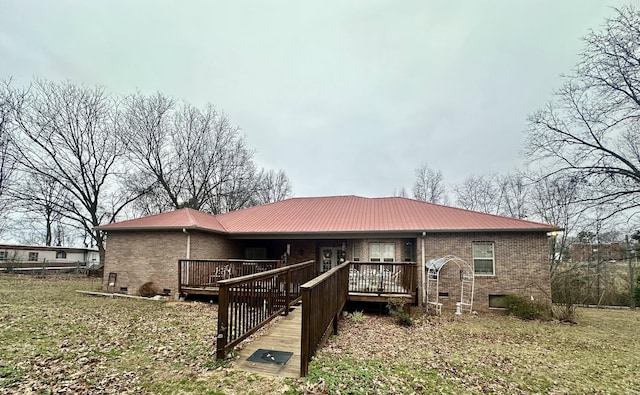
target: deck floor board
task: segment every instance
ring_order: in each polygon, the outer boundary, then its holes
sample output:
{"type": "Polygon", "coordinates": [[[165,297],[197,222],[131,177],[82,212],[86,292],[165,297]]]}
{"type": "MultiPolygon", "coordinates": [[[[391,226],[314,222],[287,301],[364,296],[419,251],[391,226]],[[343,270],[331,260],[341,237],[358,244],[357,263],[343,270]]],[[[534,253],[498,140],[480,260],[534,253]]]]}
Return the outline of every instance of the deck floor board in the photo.
{"type": "Polygon", "coordinates": [[[287,315],[270,327],[268,332],[250,342],[245,344],[244,348],[239,352],[239,359],[235,364],[237,368],[246,371],[279,376],[283,377],[300,378],[301,346],[302,314],[302,305],[297,306],[287,315]],[[286,364],[282,365],[278,365],[247,361],[248,358],[258,349],[274,350],[279,351],[292,352],[293,354],[286,364]]]}

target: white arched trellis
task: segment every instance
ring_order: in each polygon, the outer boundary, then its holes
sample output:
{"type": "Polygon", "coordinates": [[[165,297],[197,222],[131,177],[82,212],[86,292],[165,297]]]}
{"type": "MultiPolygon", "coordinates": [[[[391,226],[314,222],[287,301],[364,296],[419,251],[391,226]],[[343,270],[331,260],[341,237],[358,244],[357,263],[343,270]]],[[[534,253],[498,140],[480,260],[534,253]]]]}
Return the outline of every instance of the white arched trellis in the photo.
{"type": "Polygon", "coordinates": [[[474,285],[475,278],[473,267],[465,261],[455,256],[450,255],[444,257],[432,259],[426,262],[423,274],[426,279],[426,300],[423,300],[428,310],[433,309],[437,314],[441,314],[442,303],[439,302],[439,283],[440,271],[447,263],[456,263],[460,270],[460,275],[461,289],[459,305],[460,307],[459,313],[466,311],[471,312],[473,307],[474,285]]]}

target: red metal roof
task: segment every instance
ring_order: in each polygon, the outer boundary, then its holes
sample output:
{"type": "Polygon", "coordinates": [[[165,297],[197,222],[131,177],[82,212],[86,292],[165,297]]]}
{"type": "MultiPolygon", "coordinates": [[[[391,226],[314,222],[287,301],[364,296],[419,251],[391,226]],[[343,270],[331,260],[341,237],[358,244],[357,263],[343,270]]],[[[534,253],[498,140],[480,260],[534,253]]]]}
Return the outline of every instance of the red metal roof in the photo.
{"type": "Polygon", "coordinates": [[[133,230],[191,228],[234,234],[266,234],[325,233],[417,232],[476,231],[552,231],[560,229],[551,225],[482,213],[400,197],[378,198],[367,198],[355,196],[335,196],[327,197],[292,198],[282,201],[214,216],[191,209],[184,209],[98,227],[103,230],[133,230]]]}
{"type": "Polygon", "coordinates": [[[515,230],[529,231],[533,230],[546,231],[558,230],[556,226],[529,221],[487,214],[400,197],[376,198],[367,198],[354,196],[295,198],[215,216],[229,233],[283,233],[354,232],[434,231],[515,230]]]}
{"type": "Polygon", "coordinates": [[[163,229],[179,229],[183,228],[194,229],[198,229],[217,232],[226,232],[225,228],[222,226],[215,216],[196,210],[188,208],[184,208],[170,212],[167,212],[140,218],[104,225],[97,228],[105,231],[114,230],[140,230],[163,229]]]}

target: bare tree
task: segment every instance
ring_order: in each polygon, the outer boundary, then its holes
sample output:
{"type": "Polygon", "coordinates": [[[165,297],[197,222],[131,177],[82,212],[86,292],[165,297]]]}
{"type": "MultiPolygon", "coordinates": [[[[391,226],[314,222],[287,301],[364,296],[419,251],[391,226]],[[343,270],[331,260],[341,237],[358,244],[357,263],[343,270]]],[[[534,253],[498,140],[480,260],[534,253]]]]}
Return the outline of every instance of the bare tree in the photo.
{"type": "Polygon", "coordinates": [[[495,177],[482,175],[476,176],[473,175],[468,177],[460,184],[454,186],[453,189],[457,206],[465,209],[493,214],[497,213],[499,202],[499,189],[495,182],[495,177]]]}
{"type": "Polygon", "coordinates": [[[284,173],[259,172],[253,161],[253,151],[248,148],[245,140],[224,114],[220,113],[211,105],[199,109],[187,103],[179,103],[159,93],[151,96],[133,95],[127,99],[127,128],[129,133],[124,136],[130,158],[139,171],[134,185],[144,196],[138,203],[146,213],[155,210],[188,207],[216,214],[286,197],[290,194],[290,184],[284,173]]]}
{"type": "Polygon", "coordinates": [[[393,196],[396,197],[401,197],[408,198],[409,196],[407,191],[405,187],[404,186],[398,189],[394,189],[393,196]]]}
{"type": "Polygon", "coordinates": [[[562,233],[553,236],[552,243],[551,265],[550,269],[552,276],[556,273],[559,263],[563,261],[563,255],[568,245],[568,237],[583,228],[584,206],[580,202],[580,195],[581,181],[575,178],[558,176],[554,178],[541,178],[531,189],[531,209],[534,216],[546,223],[553,224],[564,229],[562,233]]]}
{"type": "Polygon", "coordinates": [[[131,176],[124,187],[132,191],[137,191],[141,194],[139,198],[133,201],[126,216],[130,217],[147,216],[173,210],[175,207],[167,198],[166,192],[158,183],[153,181],[139,173],[131,176]]]}
{"type": "Polygon", "coordinates": [[[177,208],[181,203],[174,184],[180,184],[179,166],[171,145],[172,129],[170,113],[175,105],[173,100],[158,93],[147,98],[139,94],[131,96],[127,100],[125,121],[128,133],[122,135],[125,144],[128,158],[137,166],[138,172],[130,179],[131,183],[126,187],[139,193],[142,197],[134,203],[140,206],[143,214],[147,215],[162,211],[169,207],[177,208]]]}
{"type": "Polygon", "coordinates": [[[496,183],[498,187],[498,205],[496,210],[496,214],[507,216],[514,218],[523,219],[528,217],[529,213],[529,184],[522,174],[517,173],[517,172],[495,177],[496,183]]]}
{"type": "Polygon", "coordinates": [[[268,170],[269,171],[262,170],[259,175],[257,188],[254,199],[255,199],[254,203],[257,205],[275,202],[283,200],[291,196],[291,184],[286,174],[282,171],[268,170]]]}
{"type": "Polygon", "coordinates": [[[609,216],[621,211],[631,212],[640,207],[640,13],[630,5],[617,10],[617,16],[607,20],[601,31],[590,31],[584,39],[585,45],[580,61],[571,75],[565,77],[564,86],[555,93],[553,98],[546,108],[531,115],[528,129],[527,150],[529,158],[539,162],[546,169],[546,175],[562,175],[569,178],[583,180],[590,193],[583,197],[584,202],[606,208],[609,216]]]}
{"type": "Polygon", "coordinates": [[[29,88],[16,96],[13,113],[16,127],[16,145],[18,152],[17,159],[23,171],[40,176],[54,183],[68,194],[68,198],[61,205],[59,212],[65,217],[75,222],[89,234],[104,260],[104,237],[101,231],[94,229],[98,225],[114,221],[120,210],[137,197],[121,193],[118,183],[125,171],[120,161],[124,152],[119,136],[121,132],[117,102],[100,87],[90,88],[69,83],[56,83],[36,80],[29,88]]]}
{"type": "Polygon", "coordinates": [[[42,235],[37,244],[52,245],[64,245],[64,228],[62,211],[70,198],[69,192],[54,179],[46,175],[22,171],[18,180],[10,191],[11,197],[20,203],[16,210],[21,213],[21,218],[35,225],[36,233],[42,235]]]}
{"type": "Polygon", "coordinates": [[[440,170],[433,170],[424,162],[420,167],[416,169],[416,180],[413,187],[413,195],[415,199],[434,203],[443,204],[447,204],[447,198],[442,173],[440,170]]]}
{"type": "Polygon", "coordinates": [[[9,187],[15,167],[13,151],[14,148],[11,133],[11,114],[13,102],[12,91],[9,82],[0,82],[0,234],[4,228],[5,216],[9,203],[7,196],[7,190],[9,187]]]}

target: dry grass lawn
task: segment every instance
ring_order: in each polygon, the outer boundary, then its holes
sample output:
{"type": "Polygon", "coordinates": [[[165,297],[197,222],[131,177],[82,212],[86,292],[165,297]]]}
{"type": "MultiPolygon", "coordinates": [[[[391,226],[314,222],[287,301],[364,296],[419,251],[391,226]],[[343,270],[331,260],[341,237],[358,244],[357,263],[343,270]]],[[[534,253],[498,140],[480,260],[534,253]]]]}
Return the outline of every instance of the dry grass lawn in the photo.
{"type": "Polygon", "coordinates": [[[0,278],[0,394],[115,393],[180,394],[319,393],[366,394],[454,393],[640,393],[640,311],[580,310],[578,326],[553,322],[525,322],[502,316],[427,317],[418,315],[412,328],[399,327],[387,316],[365,315],[363,322],[347,319],[341,321],[339,335],[334,337],[311,364],[309,377],[303,381],[261,376],[236,370],[233,361],[222,363],[215,360],[216,305],[201,303],[175,303],[91,297],[75,293],[75,289],[98,290],[100,280],[72,277],[48,277],[44,279],[3,274],[0,278]]]}

